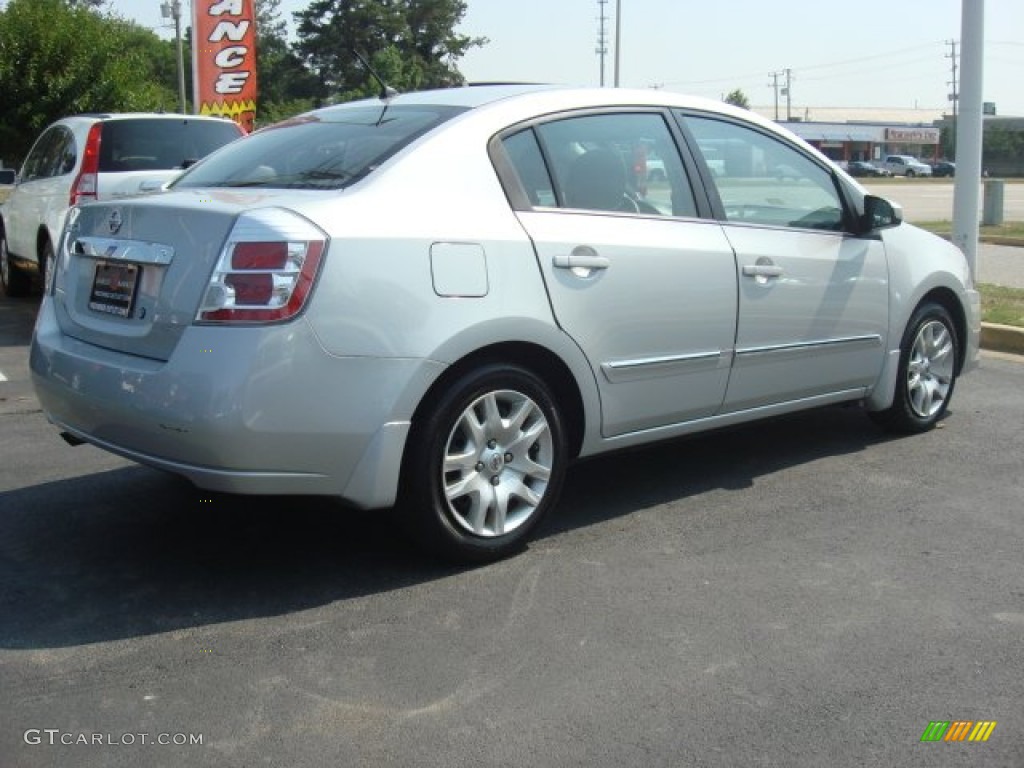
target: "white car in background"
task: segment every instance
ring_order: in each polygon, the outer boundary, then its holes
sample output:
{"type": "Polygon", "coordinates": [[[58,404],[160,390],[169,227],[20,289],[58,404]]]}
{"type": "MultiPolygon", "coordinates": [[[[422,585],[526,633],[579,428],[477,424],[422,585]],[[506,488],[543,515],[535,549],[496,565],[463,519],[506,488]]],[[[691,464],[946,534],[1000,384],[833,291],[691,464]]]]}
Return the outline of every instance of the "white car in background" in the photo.
{"type": "Polygon", "coordinates": [[[214,150],[244,135],[239,125],[221,118],[172,114],[124,113],[79,115],[62,119],[48,127],[37,139],[23,163],[15,185],[0,210],[0,284],[7,295],[20,296],[29,293],[33,273],[43,276],[70,206],[93,200],[110,200],[158,191],[186,168],[214,150]]]}
{"type": "Polygon", "coordinates": [[[876,164],[881,168],[889,172],[895,176],[904,176],[911,178],[919,176],[932,176],[932,168],[915,157],[908,155],[889,155],[883,162],[876,164]]]}

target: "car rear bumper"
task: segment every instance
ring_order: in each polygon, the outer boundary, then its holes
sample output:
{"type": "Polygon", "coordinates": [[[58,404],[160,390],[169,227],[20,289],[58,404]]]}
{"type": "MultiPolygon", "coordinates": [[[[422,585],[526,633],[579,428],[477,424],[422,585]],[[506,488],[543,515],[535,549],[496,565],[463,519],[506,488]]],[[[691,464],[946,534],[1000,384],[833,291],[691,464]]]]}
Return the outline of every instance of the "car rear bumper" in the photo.
{"type": "Polygon", "coordinates": [[[306,321],[268,327],[188,327],[170,359],[163,363],[109,350],[68,337],[59,328],[49,301],[43,301],[30,357],[34,387],[48,419],[70,435],[132,460],[185,476],[201,488],[237,493],[334,495],[362,508],[389,506],[394,501],[408,426],[417,401],[444,366],[424,360],[335,356],[324,352],[306,321]]]}

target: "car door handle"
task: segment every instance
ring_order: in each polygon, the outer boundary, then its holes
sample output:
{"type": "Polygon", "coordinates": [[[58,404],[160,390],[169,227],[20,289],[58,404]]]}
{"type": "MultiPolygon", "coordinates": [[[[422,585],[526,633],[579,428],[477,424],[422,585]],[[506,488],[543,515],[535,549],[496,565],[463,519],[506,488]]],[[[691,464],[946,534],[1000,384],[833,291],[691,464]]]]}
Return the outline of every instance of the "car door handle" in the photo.
{"type": "Polygon", "coordinates": [[[567,255],[558,255],[554,256],[552,261],[554,267],[564,269],[607,269],[610,265],[610,261],[607,257],[603,257],[595,254],[578,254],[574,253],[567,255]]]}
{"type": "Polygon", "coordinates": [[[778,277],[782,276],[784,272],[782,267],[770,264],[756,264],[752,265],[745,265],[741,268],[744,276],[768,278],[773,277],[778,277]]]}

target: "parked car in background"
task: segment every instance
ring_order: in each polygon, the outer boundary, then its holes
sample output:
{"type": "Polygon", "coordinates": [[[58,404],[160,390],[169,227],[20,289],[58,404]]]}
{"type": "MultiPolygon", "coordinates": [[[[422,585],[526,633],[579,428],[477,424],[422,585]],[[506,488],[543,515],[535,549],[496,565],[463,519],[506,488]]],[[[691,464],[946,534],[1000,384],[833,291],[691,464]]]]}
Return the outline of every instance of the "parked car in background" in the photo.
{"type": "Polygon", "coordinates": [[[936,177],[954,177],[956,167],[954,162],[943,160],[937,162],[932,164],[932,175],[936,177]]]}
{"type": "Polygon", "coordinates": [[[667,180],[664,163],[660,158],[655,155],[648,155],[646,158],[646,180],[650,182],[663,182],[667,180]]]}
{"type": "Polygon", "coordinates": [[[909,178],[920,176],[931,176],[932,172],[931,166],[924,163],[913,156],[905,155],[888,155],[886,159],[879,164],[881,168],[885,169],[895,176],[905,176],[909,178]]]}
{"type": "Polygon", "coordinates": [[[13,188],[16,178],[16,171],[13,169],[8,169],[0,168],[0,205],[6,200],[13,188]]]}
{"type": "Polygon", "coordinates": [[[851,176],[860,177],[890,177],[894,174],[867,161],[850,161],[847,166],[847,171],[851,176]]]}
{"type": "Polygon", "coordinates": [[[86,204],[71,210],[36,325],[29,361],[42,410],[71,444],[84,442],[191,479],[198,487],[242,494],[325,494],[366,510],[397,505],[400,519],[423,545],[463,560],[489,560],[515,551],[556,503],[571,460],[826,404],[859,403],[884,427],[909,433],[929,430],[945,415],[958,375],[975,365],[980,331],[979,302],[964,255],[949,242],[902,222],[899,207],[871,194],[805,142],[748,110],[662,91],[508,85],[454,88],[334,105],[249,135],[187,171],[164,194],[86,204]],[[640,148],[663,163],[666,183],[638,190],[633,163],[640,148]],[[704,151],[728,147],[728,162],[715,174],[704,151]]]}
{"type": "Polygon", "coordinates": [[[203,157],[244,134],[237,124],[221,118],[168,114],[126,113],[82,115],[61,119],[44,130],[27,155],[10,196],[0,210],[0,284],[7,295],[20,296],[30,291],[32,275],[44,276],[47,261],[52,255],[69,206],[83,201],[117,199],[161,190],[165,184],[203,157]]]}

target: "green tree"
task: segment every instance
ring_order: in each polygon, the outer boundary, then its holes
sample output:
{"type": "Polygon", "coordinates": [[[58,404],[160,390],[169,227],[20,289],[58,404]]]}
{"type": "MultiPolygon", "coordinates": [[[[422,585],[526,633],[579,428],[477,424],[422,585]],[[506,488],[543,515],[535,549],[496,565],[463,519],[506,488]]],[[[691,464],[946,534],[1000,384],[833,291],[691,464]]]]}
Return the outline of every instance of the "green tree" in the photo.
{"type": "Polygon", "coordinates": [[[366,55],[388,84],[401,91],[461,84],[464,80],[455,63],[470,49],[485,44],[487,39],[456,34],[455,28],[465,15],[466,3],[462,0],[314,0],[306,10],[296,14],[298,42],[295,49],[318,79],[321,97],[336,101],[379,92],[379,87],[361,65],[353,50],[366,55]]]}
{"type": "Polygon", "coordinates": [[[746,109],[750,109],[749,99],[740,88],[735,89],[725,96],[724,102],[732,105],[746,109]]]}
{"type": "Polygon", "coordinates": [[[69,0],[10,0],[0,12],[0,151],[6,161],[22,158],[42,128],[61,117],[82,112],[144,110],[168,107],[176,103],[175,95],[153,77],[153,63],[162,44],[156,36],[135,24],[93,9],[91,4],[69,0]]]}
{"type": "Polygon", "coordinates": [[[257,37],[256,50],[257,84],[257,116],[259,124],[265,124],[289,117],[312,108],[314,100],[318,94],[318,82],[288,42],[286,24],[280,17],[280,0],[255,0],[257,37]]]}

